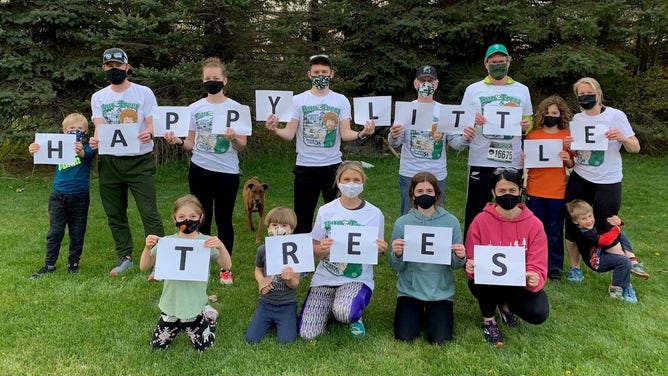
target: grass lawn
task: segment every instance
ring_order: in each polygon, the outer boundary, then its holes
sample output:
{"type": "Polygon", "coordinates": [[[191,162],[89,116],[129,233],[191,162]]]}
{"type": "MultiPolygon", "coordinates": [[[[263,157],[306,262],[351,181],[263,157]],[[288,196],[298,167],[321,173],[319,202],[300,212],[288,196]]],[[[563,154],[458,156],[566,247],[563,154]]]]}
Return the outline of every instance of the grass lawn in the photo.
{"type": "MultiPolygon", "coordinates": [[[[455,341],[442,346],[430,346],[422,339],[410,344],[394,341],[392,320],[396,296],[396,277],[384,257],[375,268],[376,291],[364,316],[368,336],[361,339],[351,338],[345,325],[332,324],[318,339],[279,346],[273,334],[254,347],[244,342],[243,335],[257,303],[257,288],[253,276],[255,250],[254,234],[245,228],[240,193],[234,217],[236,240],[233,256],[235,283],[231,286],[219,285],[213,267],[208,292],[219,297],[214,305],[221,313],[215,347],[199,355],[182,333],[166,352],[154,352],[147,346],[159,314],[158,303],[162,284],[147,282],[148,273],[140,272],[136,266],[121,277],[112,278],[107,274],[116,262],[112,239],[100,201],[96,177],[92,179],[89,221],[80,274],[67,274],[67,236],[55,272],[34,281],[28,277],[43,264],[48,223],[47,206],[53,173],[50,166],[39,166],[31,177],[31,172],[4,172],[0,177],[0,200],[4,213],[0,218],[0,237],[2,241],[0,331],[0,375],[416,375],[668,375],[668,309],[666,272],[668,268],[668,171],[666,158],[624,155],[624,198],[620,216],[626,223],[625,229],[652,278],[646,281],[633,278],[640,303],[632,305],[610,299],[606,293],[611,274],[596,274],[586,269],[584,284],[548,283],[545,288],[550,299],[551,316],[541,327],[523,323],[515,331],[501,326],[506,345],[498,350],[482,342],[480,310],[465,284],[465,276],[462,270],[456,272],[455,321],[455,341]]],[[[293,151],[285,144],[285,151],[269,156],[242,154],[243,181],[255,174],[268,184],[267,206],[292,206],[293,151]]],[[[369,178],[363,196],[384,211],[386,241],[399,211],[398,160],[390,156],[363,158],[376,166],[368,171],[369,178]]],[[[174,199],[187,192],[187,164],[171,163],[158,167],[158,206],[168,233],[176,231],[169,217],[174,199]]],[[[449,153],[446,207],[463,222],[466,182],[466,154],[449,153]]],[[[133,202],[128,210],[135,237],[136,262],[143,246],[143,229],[133,202]]],[[[300,305],[310,280],[303,280],[298,292],[300,305]]]]}

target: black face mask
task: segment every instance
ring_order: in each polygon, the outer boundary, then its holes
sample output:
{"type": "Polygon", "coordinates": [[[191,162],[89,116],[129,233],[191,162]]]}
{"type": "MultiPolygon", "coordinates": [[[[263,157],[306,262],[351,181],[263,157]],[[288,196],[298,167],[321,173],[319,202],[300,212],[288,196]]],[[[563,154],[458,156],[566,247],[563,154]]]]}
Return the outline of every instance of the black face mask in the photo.
{"type": "Polygon", "coordinates": [[[426,195],[428,194],[422,194],[424,195],[416,196],[414,199],[414,203],[418,206],[423,209],[428,209],[434,206],[436,199],[434,196],[426,195]]]}
{"type": "Polygon", "coordinates": [[[208,93],[213,95],[218,93],[223,89],[224,85],[225,84],[221,81],[207,81],[202,84],[204,88],[207,92],[208,93]]]}
{"type": "Polygon", "coordinates": [[[578,96],[578,102],[580,106],[581,107],[586,110],[588,110],[594,108],[597,102],[596,99],[596,95],[594,94],[589,94],[587,95],[582,95],[578,96]]]}
{"type": "Polygon", "coordinates": [[[559,125],[560,121],[560,117],[554,116],[544,116],[543,118],[543,122],[545,127],[553,127],[559,125]]]}
{"type": "Polygon", "coordinates": [[[517,195],[505,194],[506,195],[496,196],[496,203],[502,208],[506,210],[510,210],[517,206],[519,203],[521,199],[521,195],[517,195]]]}
{"type": "Polygon", "coordinates": [[[127,76],[127,75],[126,71],[121,69],[115,68],[111,68],[105,72],[105,76],[107,80],[108,81],[112,84],[117,85],[122,83],[126,80],[127,76]]]}
{"type": "Polygon", "coordinates": [[[201,224],[201,220],[195,220],[187,219],[183,221],[179,221],[175,222],[177,229],[185,234],[189,234],[194,232],[198,230],[201,224]]]}

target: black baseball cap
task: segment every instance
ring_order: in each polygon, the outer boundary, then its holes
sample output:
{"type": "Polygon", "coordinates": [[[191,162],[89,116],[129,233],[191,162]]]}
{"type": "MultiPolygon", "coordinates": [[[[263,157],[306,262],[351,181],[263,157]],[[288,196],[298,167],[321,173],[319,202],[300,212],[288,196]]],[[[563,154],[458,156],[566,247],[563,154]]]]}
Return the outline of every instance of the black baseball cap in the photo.
{"type": "Polygon", "coordinates": [[[330,67],[331,68],[332,67],[331,60],[329,56],[324,54],[316,54],[318,55],[314,55],[309,58],[309,66],[311,66],[317,64],[325,65],[330,67]]]}
{"type": "Polygon", "coordinates": [[[103,64],[110,62],[118,62],[124,64],[128,64],[128,58],[126,53],[122,49],[118,48],[110,48],[105,50],[102,56],[103,58],[103,64]]]}
{"type": "Polygon", "coordinates": [[[424,65],[417,70],[415,77],[415,79],[420,79],[424,77],[429,77],[435,80],[438,80],[438,77],[436,69],[433,66],[429,65],[424,65]]]}

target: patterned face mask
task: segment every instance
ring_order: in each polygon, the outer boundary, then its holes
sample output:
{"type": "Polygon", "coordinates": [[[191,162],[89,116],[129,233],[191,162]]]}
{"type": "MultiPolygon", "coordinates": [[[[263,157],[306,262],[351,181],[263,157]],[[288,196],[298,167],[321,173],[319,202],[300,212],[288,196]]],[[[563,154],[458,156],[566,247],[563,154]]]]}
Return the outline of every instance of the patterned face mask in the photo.
{"type": "Polygon", "coordinates": [[[312,76],[311,79],[312,84],[319,90],[323,90],[324,88],[328,87],[330,82],[331,78],[330,76],[320,75],[316,76],[312,76]]]}
{"type": "Polygon", "coordinates": [[[363,192],[363,184],[359,184],[351,182],[346,184],[340,183],[339,182],[338,187],[342,195],[347,198],[354,198],[358,196],[363,192]]]}
{"type": "Polygon", "coordinates": [[[280,226],[276,226],[275,228],[271,229],[268,230],[268,235],[271,236],[279,236],[289,234],[289,233],[284,227],[280,226]]]}
{"type": "Polygon", "coordinates": [[[425,98],[430,96],[431,95],[435,92],[435,86],[433,83],[429,82],[423,82],[418,86],[417,91],[419,95],[425,98]]]}

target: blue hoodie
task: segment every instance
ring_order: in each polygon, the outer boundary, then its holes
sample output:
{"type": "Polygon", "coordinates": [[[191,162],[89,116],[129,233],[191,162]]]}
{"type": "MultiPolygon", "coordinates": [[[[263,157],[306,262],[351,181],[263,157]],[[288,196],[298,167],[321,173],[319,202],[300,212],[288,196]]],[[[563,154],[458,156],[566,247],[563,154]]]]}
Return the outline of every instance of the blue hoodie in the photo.
{"type": "MultiPolygon", "coordinates": [[[[453,300],[455,290],[453,270],[462,267],[466,259],[460,259],[451,251],[451,265],[445,265],[410,262],[404,262],[403,257],[399,258],[391,250],[390,255],[390,265],[398,273],[397,290],[398,297],[406,296],[425,301],[453,300]]],[[[404,226],[409,225],[441,227],[452,227],[452,244],[463,244],[460,223],[456,217],[441,207],[437,207],[432,216],[427,217],[414,208],[396,220],[392,234],[392,241],[404,238],[404,226]]]]}

